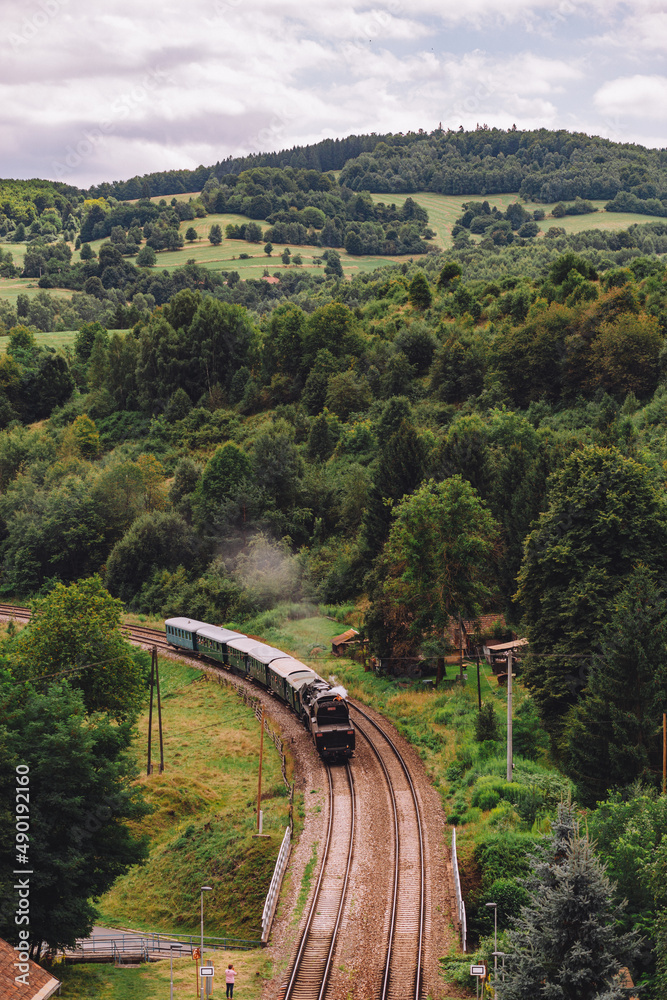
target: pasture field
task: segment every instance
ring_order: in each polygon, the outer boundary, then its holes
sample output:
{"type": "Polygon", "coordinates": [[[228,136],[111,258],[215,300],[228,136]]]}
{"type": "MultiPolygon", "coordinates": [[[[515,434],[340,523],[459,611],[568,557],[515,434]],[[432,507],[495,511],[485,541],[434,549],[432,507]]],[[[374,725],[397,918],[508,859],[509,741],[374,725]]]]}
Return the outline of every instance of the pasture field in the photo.
{"type": "MultiPolygon", "coordinates": [[[[11,279],[7,278],[0,278],[0,297],[8,300],[12,306],[16,306],[18,295],[22,293],[32,297],[42,291],[38,286],[36,278],[28,278],[24,279],[16,278],[11,279]]],[[[73,293],[68,289],[48,289],[48,295],[60,298],[69,299],[73,293]]]]}
{"type": "MultiPolygon", "coordinates": [[[[268,228],[265,221],[228,213],[210,215],[203,219],[187,220],[179,225],[182,236],[192,226],[197,233],[197,240],[185,244],[179,251],[160,251],[154,270],[174,271],[191,260],[211,270],[237,272],[241,279],[259,279],[281,275],[287,270],[299,268],[324,274],[324,264],[317,262],[326,248],[287,244],[292,256],[300,254],[302,265],[283,264],[281,257],[285,244],[275,245],[271,257],[264,253],[264,244],[224,238],[219,246],[214,246],[207,240],[211,225],[220,224],[223,234],[227,225],[255,221],[264,231],[268,228]],[[241,253],[248,254],[248,259],[240,259],[241,253]]],[[[432,242],[433,247],[445,250],[452,245],[451,231],[456,220],[462,213],[462,203],[472,200],[485,200],[479,195],[442,195],[429,192],[419,192],[412,194],[371,194],[373,201],[401,206],[408,196],[426,209],[429,215],[429,224],[436,234],[432,242]]],[[[604,211],[605,200],[593,201],[596,213],[554,219],[549,215],[554,206],[525,202],[524,207],[531,212],[538,208],[543,208],[547,216],[537,224],[543,234],[553,225],[563,228],[568,235],[590,229],[613,231],[624,229],[633,224],[642,224],[664,220],[659,217],[627,213],[609,213],[604,211]]],[[[412,259],[408,256],[353,256],[338,248],[346,279],[390,264],[412,259]]],[[[18,293],[33,295],[40,291],[36,279],[0,279],[0,296],[15,306],[18,293]]],[[[490,205],[505,210],[509,204],[520,200],[517,193],[486,196],[490,205]]],[[[27,244],[1,243],[0,247],[11,252],[16,266],[22,266],[27,244]]],[[[50,289],[48,294],[68,298],[73,293],[66,289],[50,289]]],[[[104,240],[95,240],[89,244],[97,254],[104,240]]],[[[175,195],[178,201],[186,201],[198,193],[175,195]]],[[[80,259],[80,252],[73,249],[73,262],[80,259]]],[[[472,236],[474,243],[483,238],[472,236]]],[[[163,200],[161,196],[156,196],[153,201],[163,200]]],[[[163,198],[168,204],[172,198],[163,198]]]]}
{"type": "MultiPolygon", "coordinates": [[[[40,331],[36,331],[35,336],[36,343],[40,346],[47,347],[51,347],[57,350],[67,348],[73,349],[77,330],[70,331],[46,332],[40,331]]],[[[7,334],[6,336],[0,336],[0,355],[6,353],[9,338],[7,334]]]]}
{"type": "MultiPolygon", "coordinates": [[[[603,211],[607,200],[592,200],[592,204],[599,210],[595,213],[552,219],[551,212],[556,203],[544,204],[525,202],[515,193],[491,195],[444,195],[427,192],[418,192],[414,194],[371,194],[373,201],[401,206],[409,196],[428,211],[429,225],[437,234],[434,243],[446,249],[452,242],[451,231],[456,219],[462,215],[462,203],[470,201],[488,201],[490,206],[505,211],[509,204],[520,201],[528,212],[532,212],[536,209],[544,209],[546,217],[537,223],[543,233],[553,226],[562,227],[568,235],[590,229],[599,229],[607,232],[624,229],[633,224],[666,221],[662,217],[642,215],[633,213],[616,213],[603,211]]],[[[481,238],[472,236],[474,241],[479,242],[481,238]]]]}

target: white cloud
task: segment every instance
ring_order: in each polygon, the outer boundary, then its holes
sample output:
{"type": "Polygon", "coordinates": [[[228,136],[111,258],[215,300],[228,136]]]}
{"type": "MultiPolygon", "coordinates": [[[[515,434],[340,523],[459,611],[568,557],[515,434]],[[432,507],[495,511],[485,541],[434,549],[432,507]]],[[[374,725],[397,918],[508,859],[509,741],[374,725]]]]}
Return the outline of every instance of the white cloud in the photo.
{"type": "Polygon", "coordinates": [[[587,122],[615,122],[616,139],[630,135],[624,117],[648,125],[649,113],[664,119],[659,99],[636,80],[652,80],[653,65],[644,65],[638,78],[632,39],[641,38],[646,52],[660,53],[667,31],[664,0],[469,0],[464,4],[450,0],[228,0],[190,0],[187,11],[175,0],[108,0],[95,8],[83,0],[3,0],[4,35],[0,39],[0,175],[45,175],[98,129],[103,137],[71,172],[71,180],[82,184],[166,167],[193,166],[245,152],[280,148],[352,132],[430,130],[438,124],[471,127],[482,121],[501,126],[581,127],[587,122]],[[586,37],[591,28],[590,14],[596,14],[596,36],[586,37]],[[636,82],[619,88],[617,78],[636,82]],[[629,44],[616,46],[625,31],[629,44]]]}
{"type": "Polygon", "coordinates": [[[627,77],[620,77],[603,84],[594,95],[594,104],[602,114],[610,116],[626,115],[663,121],[667,120],[667,77],[659,75],[637,75],[627,77]]]}

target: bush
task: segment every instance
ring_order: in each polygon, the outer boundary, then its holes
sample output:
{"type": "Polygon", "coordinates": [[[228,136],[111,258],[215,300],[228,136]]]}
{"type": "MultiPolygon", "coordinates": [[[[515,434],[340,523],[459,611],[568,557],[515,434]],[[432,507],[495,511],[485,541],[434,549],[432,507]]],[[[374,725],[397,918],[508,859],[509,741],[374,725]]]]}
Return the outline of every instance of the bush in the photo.
{"type": "Polygon", "coordinates": [[[475,723],[475,738],[477,742],[483,742],[487,740],[498,740],[498,728],[497,717],[494,705],[492,701],[486,701],[478,713],[475,723]]]}
{"type": "Polygon", "coordinates": [[[490,788],[481,788],[476,790],[473,796],[473,806],[485,811],[493,810],[498,804],[500,799],[498,792],[490,788]]]}
{"type": "Polygon", "coordinates": [[[487,911],[487,920],[485,921],[482,915],[486,907],[486,902],[496,902],[498,909],[498,925],[506,926],[511,919],[519,915],[522,907],[528,904],[529,896],[526,890],[519,884],[515,878],[501,877],[493,882],[479,900],[478,910],[480,914],[479,919],[479,925],[487,932],[493,932],[493,912],[490,907],[487,911]]]}

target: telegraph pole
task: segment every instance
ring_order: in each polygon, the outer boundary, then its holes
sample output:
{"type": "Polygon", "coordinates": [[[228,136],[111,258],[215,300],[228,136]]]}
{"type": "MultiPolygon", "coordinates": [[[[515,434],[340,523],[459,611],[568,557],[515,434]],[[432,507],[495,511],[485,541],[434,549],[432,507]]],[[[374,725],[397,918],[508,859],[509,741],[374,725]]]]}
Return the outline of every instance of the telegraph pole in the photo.
{"type": "Polygon", "coordinates": [[[257,828],[258,834],[262,834],[261,813],[261,793],[262,771],[263,752],[264,730],[264,708],[262,705],[261,717],[260,752],[259,764],[258,787],[257,810],[257,828]]]}
{"type": "Polygon", "coordinates": [[[508,651],[508,658],[507,689],[507,781],[512,782],[513,762],[512,729],[512,652],[508,651]]]}

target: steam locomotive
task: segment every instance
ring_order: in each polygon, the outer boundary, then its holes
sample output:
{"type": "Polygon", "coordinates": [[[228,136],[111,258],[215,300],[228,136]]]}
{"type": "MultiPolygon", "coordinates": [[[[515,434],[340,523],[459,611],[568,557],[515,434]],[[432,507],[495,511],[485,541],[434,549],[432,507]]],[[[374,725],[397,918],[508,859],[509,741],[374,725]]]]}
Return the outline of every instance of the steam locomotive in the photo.
{"type": "Polygon", "coordinates": [[[186,649],[215,662],[237,675],[256,681],[289,706],[311,734],[316,748],[322,758],[328,760],[353,756],[355,746],[355,730],[350,720],[346,692],[342,687],[333,687],[307,666],[283,652],[240,633],[194,620],[180,617],[165,620],[166,640],[172,647],[186,649]]]}

